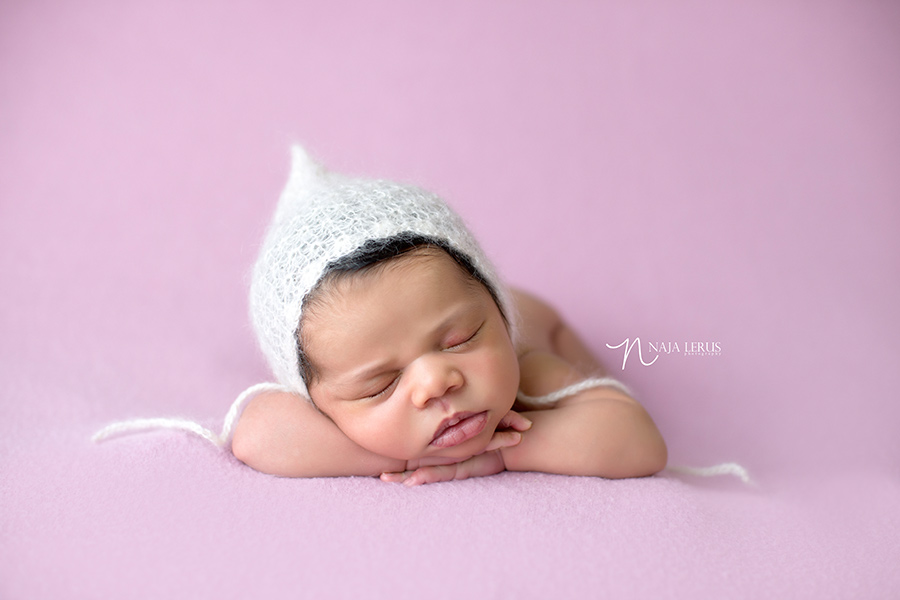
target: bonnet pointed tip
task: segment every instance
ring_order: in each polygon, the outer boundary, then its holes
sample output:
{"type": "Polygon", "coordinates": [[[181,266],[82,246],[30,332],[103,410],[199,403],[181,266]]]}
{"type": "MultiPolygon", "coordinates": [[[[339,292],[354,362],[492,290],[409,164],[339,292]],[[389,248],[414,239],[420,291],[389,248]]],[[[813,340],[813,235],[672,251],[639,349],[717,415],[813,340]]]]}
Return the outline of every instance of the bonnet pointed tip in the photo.
{"type": "Polygon", "coordinates": [[[303,146],[298,143],[294,143],[291,148],[291,171],[293,176],[308,177],[318,175],[321,171],[321,166],[312,158],[307,150],[303,146]]]}
{"type": "Polygon", "coordinates": [[[291,166],[287,182],[279,200],[278,207],[273,218],[273,223],[279,222],[295,213],[297,204],[307,197],[316,182],[324,175],[325,171],[310,155],[302,145],[295,143],[291,145],[291,166]]]}

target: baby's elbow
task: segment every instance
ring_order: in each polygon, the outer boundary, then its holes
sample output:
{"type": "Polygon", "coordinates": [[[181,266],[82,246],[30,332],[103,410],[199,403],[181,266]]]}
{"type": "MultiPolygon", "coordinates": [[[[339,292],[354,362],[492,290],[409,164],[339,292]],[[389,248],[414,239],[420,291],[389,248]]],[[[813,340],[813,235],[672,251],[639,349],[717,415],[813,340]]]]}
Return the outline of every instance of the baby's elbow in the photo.
{"type": "Polygon", "coordinates": [[[641,425],[620,449],[618,460],[613,461],[608,478],[633,478],[650,476],[660,472],[666,467],[668,458],[667,446],[662,436],[648,415],[642,411],[641,425]]]}
{"type": "Polygon", "coordinates": [[[258,463],[259,465],[262,446],[257,432],[242,419],[234,434],[231,445],[231,449],[234,456],[240,461],[255,469],[258,463]]]}
{"type": "Polygon", "coordinates": [[[239,421],[232,439],[231,446],[232,454],[240,461],[257,471],[273,475],[284,475],[283,458],[273,445],[273,440],[275,436],[270,423],[266,420],[266,413],[255,410],[256,406],[251,406],[244,412],[239,421]]]}
{"type": "Polygon", "coordinates": [[[663,470],[667,466],[668,454],[667,447],[661,435],[657,431],[655,437],[648,443],[645,452],[643,463],[644,476],[653,475],[663,470]]]}
{"type": "Polygon", "coordinates": [[[656,427],[650,422],[642,435],[638,436],[633,440],[634,444],[628,453],[629,469],[631,473],[628,477],[644,477],[653,475],[663,470],[666,466],[668,458],[667,446],[662,436],[656,427]]]}

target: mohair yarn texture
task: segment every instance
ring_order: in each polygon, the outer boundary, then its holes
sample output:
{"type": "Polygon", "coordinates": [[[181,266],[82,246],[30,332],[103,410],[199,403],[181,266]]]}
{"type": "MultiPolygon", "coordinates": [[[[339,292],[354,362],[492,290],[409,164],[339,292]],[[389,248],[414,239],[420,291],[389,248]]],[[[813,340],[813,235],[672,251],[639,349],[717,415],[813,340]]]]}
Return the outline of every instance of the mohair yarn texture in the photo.
{"type": "Polygon", "coordinates": [[[296,333],[302,317],[303,301],[325,274],[329,264],[355,251],[369,241],[409,234],[429,238],[451,247],[467,258],[496,295],[513,331],[515,327],[515,310],[508,293],[484,253],[459,216],[437,195],[418,188],[381,180],[354,178],[328,171],[313,161],[302,147],[295,145],[292,149],[292,167],[288,182],[282,194],[253,271],[250,289],[250,313],[259,344],[278,383],[291,391],[310,397],[299,368],[296,333]]]}

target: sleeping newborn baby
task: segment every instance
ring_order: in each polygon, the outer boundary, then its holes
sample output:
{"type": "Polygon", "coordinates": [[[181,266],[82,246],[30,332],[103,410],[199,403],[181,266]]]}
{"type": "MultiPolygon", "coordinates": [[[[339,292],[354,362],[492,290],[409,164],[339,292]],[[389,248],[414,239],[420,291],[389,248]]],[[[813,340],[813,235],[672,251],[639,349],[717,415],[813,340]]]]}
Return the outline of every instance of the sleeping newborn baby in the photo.
{"type": "Polygon", "coordinates": [[[250,295],[254,329],[279,385],[256,390],[241,414],[236,406],[230,417],[236,421],[231,446],[234,456],[253,468],[274,475],[296,477],[367,475],[410,485],[494,474],[504,470],[533,471],[614,478],[648,476],[666,467],[666,445],[649,415],[620,382],[604,376],[602,367],[553,309],[531,295],[506,289],[463,222],[441,199],[422,190],[389,182],[351,178],[323,170],[299,147],[293,148],[293,168],[254,270],[250,295]]]}
{"type": "Polygon", "coordinates": [[[409,485],[490,475],[507,469],[614,478],[648,476],[665,468],[667,459],[666,445],[649,415],[620,382],[605,376],[601,365],[551,307],[531,295],[506,289],[461,219],[439,197],[419,189],[384,181],[351,178],[322,169],[300,147],[294,147],[291,176],[278,205],[253,272],[249,301],[254,328],[277,383],[256,384],[239,396],[226,417],[223,432],[217,435],[194,422],[177,419],[143,419],[110,425],[93,436],[96,442],[118,434],[163,427],[188,430],[232,451],[237,458],[258,471],[280,476],[303,477],[364,475],[409,485]]]}

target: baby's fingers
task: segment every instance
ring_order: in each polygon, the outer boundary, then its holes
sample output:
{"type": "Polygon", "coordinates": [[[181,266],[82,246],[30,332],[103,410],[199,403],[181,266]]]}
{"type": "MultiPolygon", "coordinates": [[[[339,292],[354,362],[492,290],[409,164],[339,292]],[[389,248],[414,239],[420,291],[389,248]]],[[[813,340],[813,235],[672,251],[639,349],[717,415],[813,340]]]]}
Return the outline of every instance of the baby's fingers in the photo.
{"type": "Polygon", "coordinates": [[[385,482],[394,483],[402,483],[414,473],[414,471],[405,471],[403,472],[388,472],[380,474],[380,479],[385,482]]]}
{"type": "MultiPolygon", "coordinates": [[[[499,452],[493,452],[479,455],[459,463],[422,467],[412,471],[407,471],[400,473],[385,473],[380,476],[383,481],[401,483],[409,487],[427,483],[465,479],[471,477],[475,477],[491,475],[504,470],[504,465],[499,452]]],[[[505,432],[520,435],[516,432],[505,432]]]]}
{"type": "Polygon", "coordinates": [[[522,434],[517,431],[496,431],[483,452],[489,452],[503,448],[515,446],[521,442],[522,434]]]}
{"type": "Polygon", "coordinates": [[[532,425],[532,421],[517,412],[510,410],[501,420],[497,428],[506,429],[513,429],[517,431],[527,431],[532,425]]]}
{"type": "Polygon", "coordinates": [[[406,486],[410,487],[423,484],[454,480],[457,476],[457,464],[423,467],[418,469],[407,476],[401,482],[406,486]]]}
{"type": "Polygon", "coordinates": [[[457,470],[457,464],[444,465],[421,467],[413,471],[407,471],[396,473],[381,473],[380,480],[391,483],[401,483],[409,487],[415,486],[423,484],[454,480],[458,477],[465,478],[465,475],[457,470]]]}

